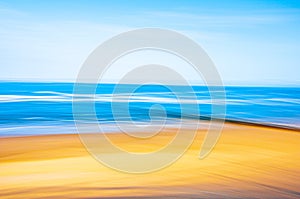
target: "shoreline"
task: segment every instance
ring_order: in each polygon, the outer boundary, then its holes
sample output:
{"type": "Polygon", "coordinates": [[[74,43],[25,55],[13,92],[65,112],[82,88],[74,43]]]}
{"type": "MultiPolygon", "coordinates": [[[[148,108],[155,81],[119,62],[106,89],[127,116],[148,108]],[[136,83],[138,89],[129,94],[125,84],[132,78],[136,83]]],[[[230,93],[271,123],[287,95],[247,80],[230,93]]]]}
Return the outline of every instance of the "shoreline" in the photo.
{"type": "Polygon", "coordinates": [[[300,126],[298,127],[293,127],[284,125],[276,124],[271,124],[255,122],[250,122],[238,120],[225,119],[225,123],[239,124],[244,125],[252,126],[265,127],[279,129],[288,130],[293,131],[300,132],[300,126]]]}
{"type": "MultiPolygon", "coordinates": [[[[239,120],[224,119],[224,125],[229,124],[236,125],[240,125],[258,127],[262,127],[286,130],[295,132],[300,133],[300,126],[298,127],[294,127],[277,124],[271,124],[255,122],[251,122],[239,120]]],[[[75,133],[69,133],[63,134],[59,133],[39,134],[34,134],[14,135],[1,135],[0,133],[0,139],[2,138],[6,138],[25,137],[38,136],[57,135],[77,135],[80,133],[76,132],[78,133],[73,132],[75,133]]],[[[200,121],[205,122],[207,121],[218,122],[223,120],[217,119],[213,119],[209,117],[202,116],[200,120],[197,121],[200,121]]],[[[117,134],[122,132],[115,131],[111,131],[109,132],[105,132],[105,134],[117,134]]],[[[203,130],[208,130],[206,129],[200,129],[203,130]]],[[[172,127],[169,128],[172,129],[172,127]]],[[[185,129],[188,130],[188,129],[189,128],[185,129]]]]}

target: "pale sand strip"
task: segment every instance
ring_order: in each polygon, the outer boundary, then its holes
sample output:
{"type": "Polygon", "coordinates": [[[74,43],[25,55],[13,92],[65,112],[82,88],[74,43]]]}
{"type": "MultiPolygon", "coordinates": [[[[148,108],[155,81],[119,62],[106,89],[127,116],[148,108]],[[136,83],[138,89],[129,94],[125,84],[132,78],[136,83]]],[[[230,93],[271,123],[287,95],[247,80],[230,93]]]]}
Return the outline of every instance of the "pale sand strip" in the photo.
{"type": "MultiPolygon", "coordinates": [[[[60,135],[7,138],[0,138],[0,198],[54,198],[87,198],[114,197],[119,198],[123,196],[133,198],[133,196],[152,198],[157,196],[167,198],[208,198],[300,198],[300,133],[295,131],[245,125],[227,124],[219,141],[215,148],[209,156],[203,160],[198,159],[199,149],[204,137],[205,131],[199,132],[192,146],[185,155],[174,164],[167,168],[153,173],[136,175],[117,172],[102,165],[90,156],[81,143],[77,135],[60,135]]],[[[171,138],[174,133],[166,133],[151,141],[137,141],[119,134],[109,134],[112,140],[123,147],[135,151],[145,151],[161,146],[171,138]]]]}

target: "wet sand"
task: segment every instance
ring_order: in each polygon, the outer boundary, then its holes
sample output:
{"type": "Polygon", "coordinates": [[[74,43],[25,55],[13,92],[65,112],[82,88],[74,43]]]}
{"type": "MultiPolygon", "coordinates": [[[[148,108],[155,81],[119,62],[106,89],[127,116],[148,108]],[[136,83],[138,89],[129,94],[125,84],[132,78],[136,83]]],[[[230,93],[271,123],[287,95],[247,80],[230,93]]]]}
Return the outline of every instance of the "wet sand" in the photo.
{"type": "MultiPolygon", "coordinates": [[[[157,172],[145,174],[131,174],[119,172],[106,167],[94,159],[86,150],[77,135],[51,135],[22,137],[0,138],[0,198],[300,198],[300,132],[266,127],[235,124],[226,124],[219,141],[209,156],[202,160],[198,158],[200,147],[205,135],[205,131],[199,131],[193,144],[181,159],[170,166],[157,172]]],[[[135,142],[135,140],[121,134],[110,134],[109,136],[112,140],[123,147],[137,152],[146,151],[150,148],[154,148],[161,145],[174,136],[174,132],[166,132],[152,142],[135,142]]]]}

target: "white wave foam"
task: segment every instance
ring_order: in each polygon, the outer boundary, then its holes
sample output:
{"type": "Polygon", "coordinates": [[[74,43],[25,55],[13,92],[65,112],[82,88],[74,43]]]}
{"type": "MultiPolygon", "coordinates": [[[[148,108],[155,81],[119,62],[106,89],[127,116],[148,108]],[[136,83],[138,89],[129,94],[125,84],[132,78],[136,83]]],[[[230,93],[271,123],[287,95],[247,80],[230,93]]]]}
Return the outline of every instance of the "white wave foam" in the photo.
{"type": "MultiPolygon", "coordinates": [[[[93,95],[89,94],[74,94],[57,92],[49,91],[37,91],[36,94],[52,94],[50,95],[0,95],[0,103],[17,102],[36,102],[34,101],[43,102],[73,102],[71,101],[82,102],[92,101],[99,102],[118,102],[122,103],[137,102],[153,103],[172,104],[203,104],[222,103],[221,101],[208,99],[198,99],[204,97],[202,96],[197,99],[192,98],[195,96],[187,96],[180,94],[177,96],[170,95],[163,93],[163,96],[161,92],[155,93],[138,93],[130,94],[126,93],[114,94],[97,94],[93,95]]],[[[264,99],[226,99],[226,105],[246,105],[248,104],[274,106],[288,106],[290,102],[290,104],[300,104],[300,99],[288,98],[268,98],[264,99]]]]}

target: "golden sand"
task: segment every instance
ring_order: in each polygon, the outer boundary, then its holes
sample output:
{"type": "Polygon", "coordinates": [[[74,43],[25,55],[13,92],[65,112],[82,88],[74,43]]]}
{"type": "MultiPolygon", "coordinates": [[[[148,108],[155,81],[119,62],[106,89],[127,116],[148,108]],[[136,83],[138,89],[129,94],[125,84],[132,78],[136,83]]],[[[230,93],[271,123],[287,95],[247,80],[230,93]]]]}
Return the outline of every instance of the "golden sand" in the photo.
{"type": "MultiPolygon", "coordinates": [[[[150,198],[154,197],[163,198],[290,198],[300,198],[300,132],[264,127],[230,124],[226,124],[219,141],[209,156],[202,160],[198,158],[200,147],[206,131],[199,131],[193,144],[182,158],[167,168],[149,174],[131,174],[119,172],[106,167],[94,159],[85,149],[77,135],[55,135],[6,138],[0,138],[0,198],[98,198],[105,197],[126,198],[141,197],[150,198]]],[[[159,146],[174,135],[168,132],[151,142],[135,142],[135,140],[120,134],[109,134],[112,140],[123,147],[135,151],[141,151],[159,146]]]]}

